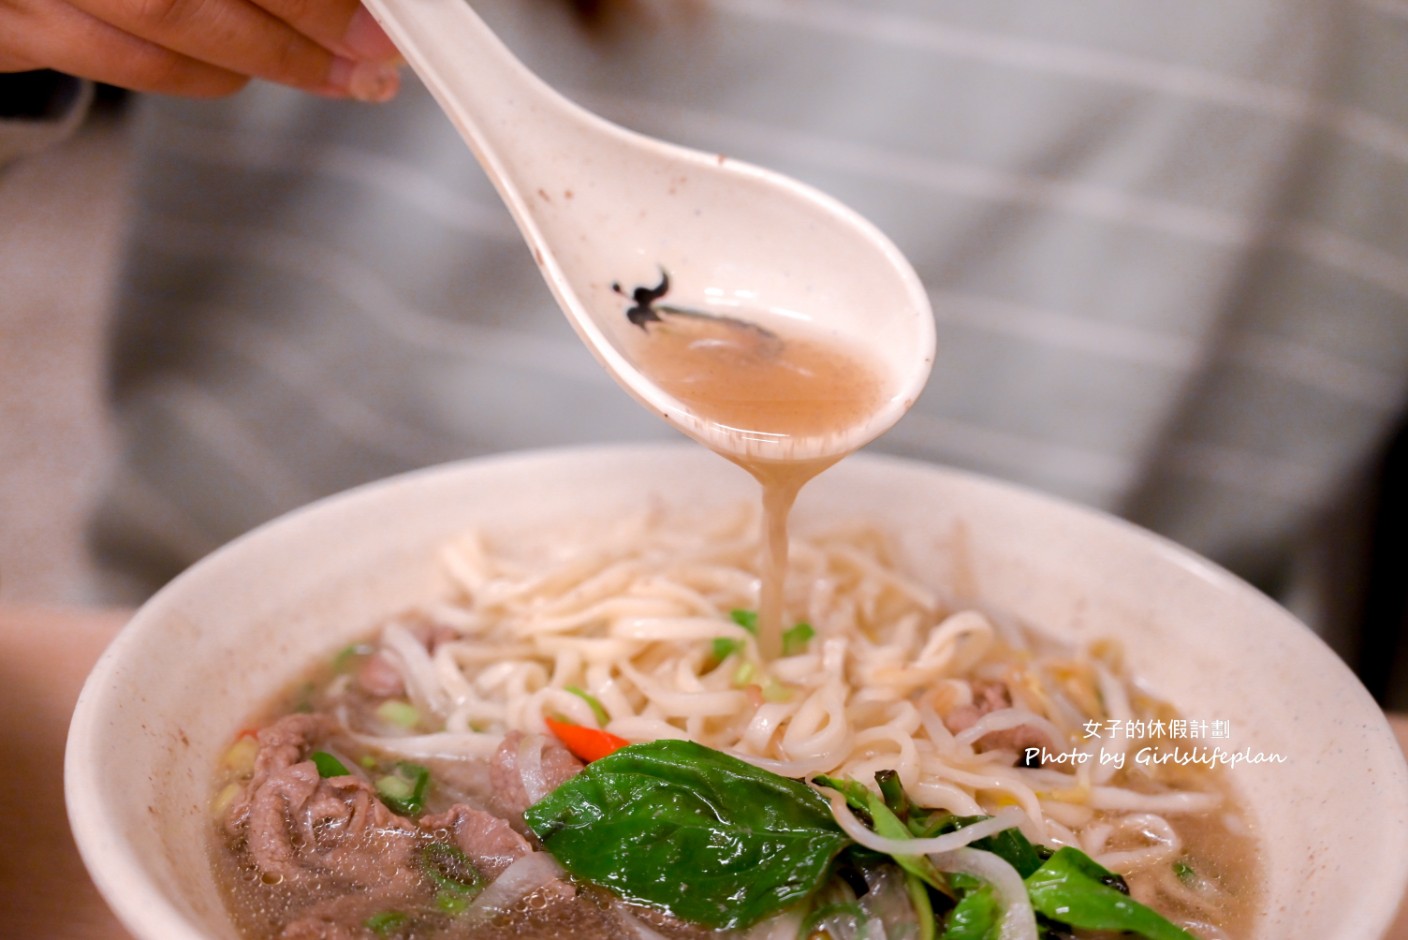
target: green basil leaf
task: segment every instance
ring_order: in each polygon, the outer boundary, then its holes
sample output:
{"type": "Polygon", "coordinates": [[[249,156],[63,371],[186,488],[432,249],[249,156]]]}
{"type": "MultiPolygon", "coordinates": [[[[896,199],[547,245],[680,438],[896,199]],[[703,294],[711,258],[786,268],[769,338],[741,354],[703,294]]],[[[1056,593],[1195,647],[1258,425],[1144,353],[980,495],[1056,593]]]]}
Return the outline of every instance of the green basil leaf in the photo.
{"type": "Polygon", "coordinates": [[[1103,882],[1116,876],[1081,852],[1070,847],[1063,847],[1055,852],[1038,870],[1025,879],[1032,905],[1037,912],[1055,921],[1078,928],[1129,932],[1150,940],[1197,940],[1152,910],[1103,882]]]}
{"type": "Polygon", "coordinates": [[[1043,859],[1034,845],[1017,828],[1010,828],[974,842],[971,847],[991,852],[1011,864],[1021,877],[1025,879],[1038,870],[1043,865],[1043,859]]]}
{"type": "Polygon", "coordinates": [[[966,892],[960,901],[948,914],[944,933],[940,936],[940,940],[997,940],[1000,934],[999,909],[991,888],[985,886],[966,892]]]}
{"type": "Polygon", "coordinates": [[[684,920],[715,928],[744,928],[811,895],[827,879],[833,860],[850,842],[833,820],[827,800],[804,783],[764,771],[736,758],[687,741],[664,740],[628,746],[594,762],[524,813],[526,823],[568,872],[581,879],[607,887],[628,900],[662,909],[684,920]]]}

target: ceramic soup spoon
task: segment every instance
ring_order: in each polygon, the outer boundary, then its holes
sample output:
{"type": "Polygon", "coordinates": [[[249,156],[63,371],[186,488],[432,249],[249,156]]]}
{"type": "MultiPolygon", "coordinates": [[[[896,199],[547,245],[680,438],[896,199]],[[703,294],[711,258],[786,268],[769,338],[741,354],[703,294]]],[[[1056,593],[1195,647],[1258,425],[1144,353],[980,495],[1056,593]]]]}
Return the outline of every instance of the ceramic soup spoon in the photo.
{"type": "MultiPolygon", "coordinates": [[[[722,156],[674,146],[615,126],[561,97],[515,58],[464,0],[366,0],[369,7],[462,135],[507,204],[563,311],[604,366],[636,398],[701,443],[736,459],[827,460],[849,453],[887,430],[917,397],[929,375],[934,349],[933,319],[925,291],[903,256],[876,228],[834,200],[794,180],[722,156]],[[749,429],[747,417],[706,413],[683,384],[663,382],[649,362],[662,325],[705,351],[722,343],[767,358],[801,334],[857,359],[855,370],[842,362],[837,372],[866,371],[865,401],[828,425],[749,429]]],[[[803,398],[832,383],[813,377],[813,388],[795,393],[803,398]]]]}

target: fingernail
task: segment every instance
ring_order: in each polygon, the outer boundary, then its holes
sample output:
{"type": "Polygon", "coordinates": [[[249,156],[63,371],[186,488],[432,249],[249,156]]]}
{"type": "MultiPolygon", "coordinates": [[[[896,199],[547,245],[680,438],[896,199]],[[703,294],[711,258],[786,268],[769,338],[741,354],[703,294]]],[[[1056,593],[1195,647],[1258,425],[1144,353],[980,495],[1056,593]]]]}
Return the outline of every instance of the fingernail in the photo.
{"type": "Polygon", "coordinates": [[[342,40],[352,57],[374,62],[386,62],[400,60],[399,52],[373,16],[364,7],[358,7],[351,19],[342,40]]]}
{"type": "Polygon", "coordinates": [[[328,80],[334,87],[344,89],[354,99],[365,102],[376,103],[388,101],[394,97],[399,89],[400,75],[395,67],[384,63],[356,62],[338,57],[334,61],[328,80]]]}

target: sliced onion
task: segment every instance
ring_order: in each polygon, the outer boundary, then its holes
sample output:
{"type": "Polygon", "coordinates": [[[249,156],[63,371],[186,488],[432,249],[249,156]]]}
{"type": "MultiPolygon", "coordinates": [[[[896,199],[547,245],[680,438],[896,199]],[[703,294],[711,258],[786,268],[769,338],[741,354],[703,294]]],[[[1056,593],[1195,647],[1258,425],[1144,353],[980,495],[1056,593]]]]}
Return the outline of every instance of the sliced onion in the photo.
{"type": "Polygon", "coordinates": [[[547,783],[543,767],[543,750],[546,740],[543,736],[529,734],[522,737],[517,752],[517,765],[525,792],[530,804],[534,804],[546,797],[551,790],[547,783]]]}
{"type": "Polygon", "coordinates": [[[417,735],[385,736],[359,733],[352,730],[349,712],[344,708],[339,708],[336,714],[343,735],[351,741],[374,751],[407,759],[490,759],[502,742],[503,735],[472,732],[441,732],[417,735]]]}
{"type": "Polygon", "coordinates": [[[400,674],[413,703],[425,710],[442,716],[447,710],[449,702],[437,676],[429,653],[425,645],[400,623],[393,622],[384,629],[382,636],[382,647],[400,674]]]}
{"type": "Polygon", "coordinates": [[[1023,818],[1023,812],[1017,807],[1009,807],[988,819],[937,837],[909,839],[891,839],[879,835],[860,822],[846,805],[844,797],[833,791],[829,796],[832,810],[838,824],[851,839],[864,846],[888,855],[924,855],[949,852],[967,846],[973,842],[1005,830],[1017,827],[1023,818]]]}
{"type": "Polygon", "coordinates": [[[482,922],[517,906],[524,898],[562,876],[564,871],[548,852],[533,851],[516,860],[479,894],[464,915],[469,923],[482,922]]]}
{"type": "Polygon", "coordinates": [[[1035,917],[1023,879],[1013,866],[994,853],[964,847],[949,852],[930,854],[930,861],[941,871],[968,874],[991,885],[1001,913],[999,940],[1038,940],[1035,917]]]}

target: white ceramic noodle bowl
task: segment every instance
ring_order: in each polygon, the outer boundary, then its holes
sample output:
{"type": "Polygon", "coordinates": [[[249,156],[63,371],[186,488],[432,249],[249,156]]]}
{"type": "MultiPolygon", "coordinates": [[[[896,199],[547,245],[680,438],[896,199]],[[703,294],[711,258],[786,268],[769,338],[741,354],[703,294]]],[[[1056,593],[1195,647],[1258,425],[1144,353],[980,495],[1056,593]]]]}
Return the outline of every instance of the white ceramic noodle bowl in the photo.
{"type": "MultiPolygon", "coordinates": [[[[235,939],[208,862],[212,778],[219,755],[251,714],[312,665],[370,631],[379,619],[437,595],[436,547],[471,526],[495,536],[614,518],[648,504],[702,511],[757,499],[756,486],[744,473],[694,445],[554,451],[469,462],[389,480],[300,510],[222,549],[184,574],[142,609],[100,661],[79,699],[67,749],[66,792],[75,839],[98,887],[127,927],[141,940],[235,939]]],[[[1372,940],[1387,927],[1408,878],[1408,769],[1380,710],[1347,669],[1315,636],[1265,597],[1206,562],[1124,523],[1013,488],[937,468],[861,455],[820,476],[801,496],[794,519],[800,531],[864,518],[900,534],[900,558],[916,579],[962,603],[978,599],[1067,640],[1120,636],[1131,672],[1190,718],[1230,722],[1230,739],[1204,743],[1285,756],[1285,764],[1238,765],[1230,774],[1263,847],[1265,895],[1251,940],[1372,940]]]]}
{"type": "Polygon", "coordinates": [[[887,430],[919,395],[931,368],[934,346],[933,319],[926,292],[902,255],[874,226],[832,199],[794,180],[721,156],[681,148],[617,127],[561,97],[517,60],[463,0],[367,0],[372,11],[463,136],[509,207],[556,298],[576,330],[611,374],[639,400],[703,444],[728,450],[729,434],[698,417],[639,373],[629,353],[627,302],[612,284],[627,291],[660,283],[662,269],[670,275],[669,303],[708,308],[717,313],[758,310],[802,320],[874,358],[887,378],[882,402],[868,419],[838,437],[798,442],[788,456],[818,457],[850,452],[887,430]]]}

